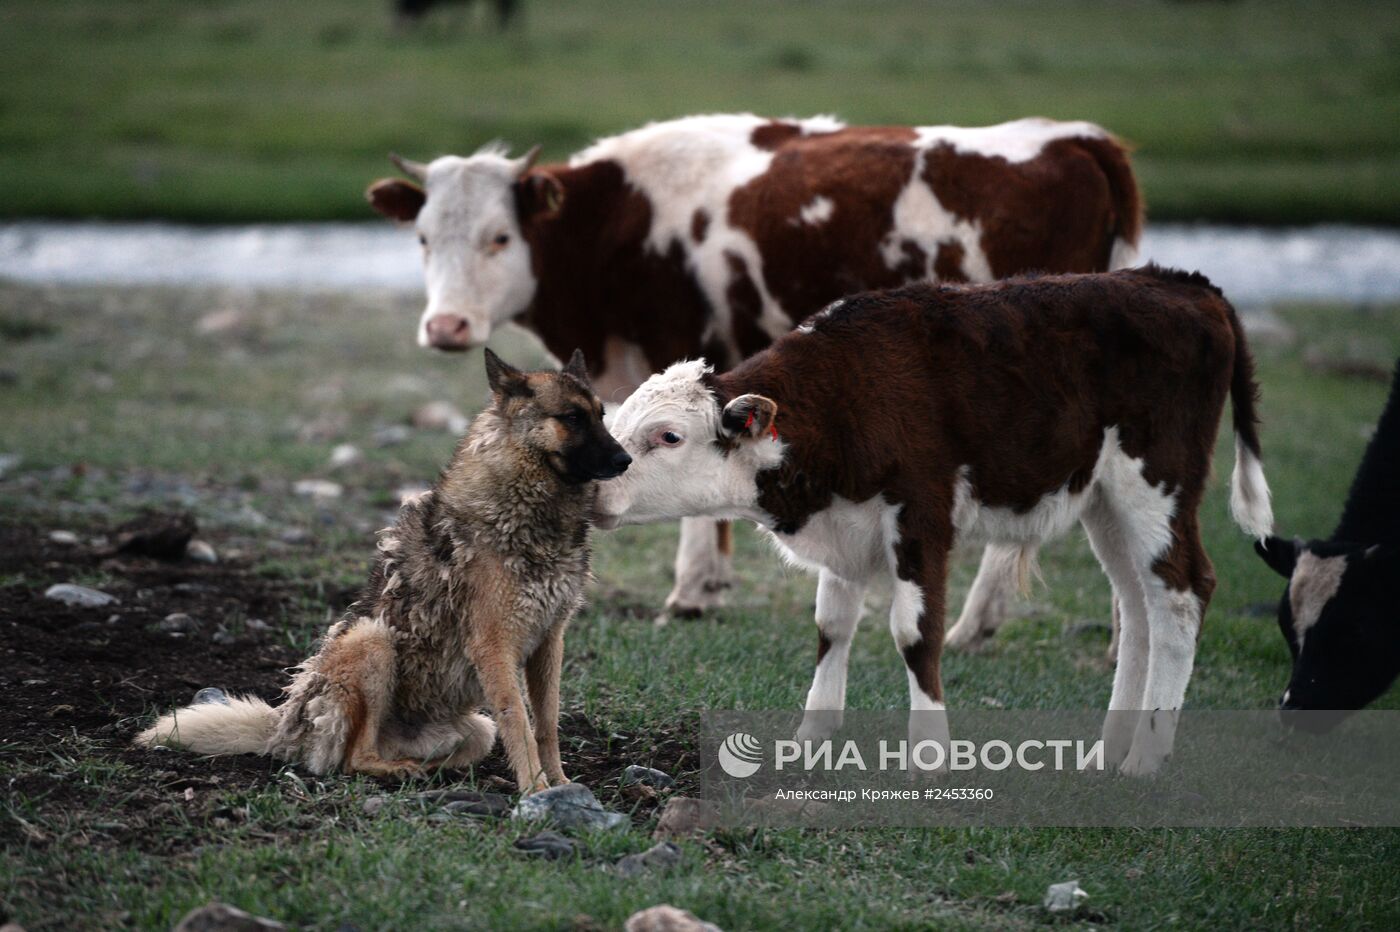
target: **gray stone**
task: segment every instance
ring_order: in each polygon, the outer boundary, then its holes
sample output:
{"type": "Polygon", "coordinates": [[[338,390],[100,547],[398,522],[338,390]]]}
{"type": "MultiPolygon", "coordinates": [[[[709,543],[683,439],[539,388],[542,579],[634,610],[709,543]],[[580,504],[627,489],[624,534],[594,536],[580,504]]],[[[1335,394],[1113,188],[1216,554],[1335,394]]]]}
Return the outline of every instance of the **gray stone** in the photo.
{"type": "Polygon", "coordinates": [[[404,425],[395,424],[378,427],[373,431],[372,440],[377,446],[384,447],[400,445],[407,442],[412,436],[410,429],[404,425]]]}
{"type": "Polygon", "coordinates": [[[661,814],[653,836],[660,840],[685,836],[711,830],[719,824],[719,811],[715,805],[705,800],[686,797],[674,797],[669,799],[661,814]]]}
{"type": "Polygon", "coordinates": [[[116,604],[120,601],[110,594],[89,587],[73,584],[63,583],[50,586],[44,593],[46,598],[72,606],[85,608],[100,607],[116,604]]]}
{"type": "Polygon", "coordinates": [[[364,800],[362,807],[365,814],[369,816],[377,815],[389,801],[388,797],[382,796],[373,796],[364,800]]]}
{"type": "Polygon", "coordinates": [[[511,809],[508,798],[501,794],[457,789],[423,791],[417,797],[426,804],[443,806],[444,811],[457,815],[506,817],[511,809]]]}
{"type": "Polygon", "coordinates": [[[220,625],[211,637],[212,643],[219,645],[230,645],[236,643],[237,637],[224,626],[220,625]]]}
{"type": "Polygon", "coordinates": [[[0,454],[0,478],[4,478],[9,473],[17,468],[22,462],[22,455],[13,453],[0,454]]]}
{"type": "Polygon", "coordinates": [[[314,479],[304,479],[294,482],[293,489],[295,494],[302,497],[325,500],[339,498],[343,493],[343,488],[340,484],[326,480],[314,479]]]}
{"type": "Polygon", "coordinates": [[[665,789],[675,785],[675,780],[671,776],[660,770],[639,765],[629,765],[623,772],[620,782],[622,786],[634,784],[643,784],[665,789]]]}
{"type": "Polygon", "coordinates": [[[615,829],[625,826],[628,821],[625,815],[604,809],[590,790],[581,783],[570,783],[543,790],[522,798],[513,811],[512,818],[528,821],[547,820],[566,830],[578,828],[589,829],[615,829]]]}
{"type": "Polygon", "coordinates": [[[213,704],[230,705],[230,700],[226,693],[221,689],[217,687],[206,687],[199,690],[193,698],[192,705],[213,704]]]}
{"type": "Polygon", "coordinates": [[[254,618],[250,618],[245,621],[246,629],[253,632],[265,632],[271,630],[272,626],[262,619],[254,618]]]}
{"type": "Polygon", "coordinates": [[[691,912],[666,904],[661,904],[635,913],[626,920],[624,927],[625,932],[721,932],[718,926],[700,919],[691,912]]]}
{"type": "Polygon", "coordinates": [[[534,835],[520,838],[513,843],[515,848],[529,855],[547,860],[561,860],[573,858],[577,852],[577,846],[575,842],[553,831],[544,831],[534,835]]]}
{"type": "Polygon", "coordinates": [[[646,851],[625,856],[616,863],[615,868],[621,876],[632,877],[651,871],[664,872],[679,864],[682,858],[682,849],[674,842],[662,841],[646,851]]]}
{"type": "Polygon", "coordinates": [[[65,546],[70,546],[77,545],[80,541],[78,535],[73,532],[66,530],[53,530],[48,535],[48,539],[53,543],[65,546]]]}
{"type": "Polygon", "coordinates": [[[448,402],[439,400],[426,403],[416,410],[412,417],[412,422],[415,427],[426,430],[441,430],[456,434],[464,433],[471,422],[455,406],[448,402]]]}
{"type": "Polygon", "coordinates": [[[201,622],[186,613],[173,613],[168,615],[156,625],[157,630],[169,633],[190,633],[198,630],[201,622]]]}
{"type": "Polygon", "coordinates": [[[287,929],[282,923],[267,919],[253,916],[241,910],[223,903],[214,902],[187,913],[174,928],[171,932],[276,932],[287,929]]]}
{"type": "Polygon", "coordinates": [[[193,561],[208,564],[214,564],[218,562],[218,557],[214,548],[205,541],[196,539],[189,542],[186,551],[186,557],[193,561]]]}
{"type": "Polygon", "coordinates": [[[1071,880],[1061,883],[1049,885],[1043,903],[1044,908],[1053,913],[1068,912],[1076,909],[1081,901],[1089,895],[1081,889],[1077,880],[1071,880]]]}
{"type": "Polygon", "coordinates": [[[334,469],[341,469],[356,464],[362,459],[361,451],[355,446],[351,444],[340,444],[333,448],[329,460],[329,468],[334,469]]]}

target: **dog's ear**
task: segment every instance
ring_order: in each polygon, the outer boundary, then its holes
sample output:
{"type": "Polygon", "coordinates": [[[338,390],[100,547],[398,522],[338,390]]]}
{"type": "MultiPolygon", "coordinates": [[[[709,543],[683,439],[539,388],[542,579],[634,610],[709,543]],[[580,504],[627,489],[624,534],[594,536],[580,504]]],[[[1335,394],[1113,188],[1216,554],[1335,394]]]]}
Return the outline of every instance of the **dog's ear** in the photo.
{"type": "Polygon", "coordinates": [[[1289,540],[1275,536],[1270,536],[1264,541],[1255,541],[1254,546],[1256,552],[1268,566],[1285,579],[1290,579],[1298,558],[1299,542],[1295,540],[1289,540]]]}
{"type": "Polygon", "coordinates": [[[505,362],[488,348],[484,348],[484,356],[486,372],[491,391],[500,398],[511,397],[530,397],[533,393],[523,372],[505,362]]]}
{"type": "Polygon", "coordinates": [[[562,373],[578,380],[586,386],[591,386],[587,365],[582,350],[576,348],[566,365],[562,368],[562,373]]]}

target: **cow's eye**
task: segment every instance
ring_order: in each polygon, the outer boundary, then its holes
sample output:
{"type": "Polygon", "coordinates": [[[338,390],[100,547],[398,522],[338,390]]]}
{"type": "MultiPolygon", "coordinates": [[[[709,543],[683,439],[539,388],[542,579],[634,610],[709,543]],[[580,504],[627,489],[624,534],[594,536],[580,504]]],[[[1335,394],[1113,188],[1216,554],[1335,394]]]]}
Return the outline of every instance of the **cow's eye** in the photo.
{"type": "Polygon", "coordinates": [[[661,434],[660,439],[662,443],[673,446],[679,444],[681,441],[681,437],[673,431],[666,431],[661,434]]]}
{"type": "Polygon", "coordinates": [[[503,247],[509,243],[510,237],[507,233],[500,233],[493,240],[493,244],[498,247],[503,247]]]}
{"type": "Polygon", "coordinates": [[[420,241],[420,245],[426,248],[427,246],[427,240],[425,235],[419,233],[418,238],[419,243],[420,241]]]}

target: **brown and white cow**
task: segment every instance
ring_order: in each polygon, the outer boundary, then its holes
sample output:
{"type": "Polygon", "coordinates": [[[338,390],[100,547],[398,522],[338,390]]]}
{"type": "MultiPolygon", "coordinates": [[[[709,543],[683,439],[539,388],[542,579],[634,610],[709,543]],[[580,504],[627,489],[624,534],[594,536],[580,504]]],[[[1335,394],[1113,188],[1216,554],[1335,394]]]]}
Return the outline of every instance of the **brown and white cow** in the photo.
{"type": "Polygon", "coordinates": [[[1202,276],[1149,267],[1139,270],[1014,280],[982,286],[917,285],[840,300],[767,349],[721,375],[701,361],[680,362],[646,381],[609,418],[609,430],[634,459],[627,474],[600,487],[598,524],[604,527],[693,516],[752,520],[768,530],[790,560],[817,570],[817,666],[799,739],[828,738],[844,708],[847,658],[866,586],[883,575],[893,580],[891,631],[906,663],[911,705],[910,740],[948,740],[940,664],[949,551],[959,539],[990,541],[1015,549],[1034,548],[1082,523],[1112,585],[1121,613],[1121,642],[1105,734],[1106,762],[1134,775],[1155,772],[1169,753],[1194,660],[1197,635],[1216,581],[1200,540],[1197,514],[1226,397],[1231,396],[1237,449],[1230,507],[1237,523],[1256,538],[1271,532],[1271,506],[1259,456],[1251,359],[1232,305],[1202,276]]]}
{"type": "MultiPolygon", "coordinates": [[[[1026,271],[1086,272],[1128,265],[1134,255],[1143,211],[1124,147],[1093,123],[1028,119],[987,127],[848,127],[833,119],[773,120],[751,115],[710,115],[657,123],[598,142],[562,165],[534,166],[536,152],[511,160],[499,146],[426,164],[395,160],[415,181],[379,180],[366,192],[375,209],[393,219],[413,222],[423,247],[428,301],[418,329],[421,345],[460,350],[484,343],[498,325],[515,320],[534,332],[558,359],[580,347],[594,366],[594,383],[606,401],[620,401],[649,375],[678,360],[703,355],[720,370],[734,366],[825,304],[846,294],[927,279],[982,282],[1026,271]]],[[[730,578],[727,529],[708,522],[685,521],[668,608],[678,613],[718,605],[730,578]]],[[[1004,555],[989,554],[953,641],[969,641],[999,623],[1005,602],[1004,555]]]]}

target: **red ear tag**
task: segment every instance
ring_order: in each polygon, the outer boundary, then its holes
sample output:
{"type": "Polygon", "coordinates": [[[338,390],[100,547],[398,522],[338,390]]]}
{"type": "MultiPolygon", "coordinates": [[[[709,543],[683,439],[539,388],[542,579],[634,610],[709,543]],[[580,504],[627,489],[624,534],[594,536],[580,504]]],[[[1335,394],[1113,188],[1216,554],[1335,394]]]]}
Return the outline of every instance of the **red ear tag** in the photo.
{"type": "Polygon", "coordinates": [[[778,439],[778,430],[776,424],[776,417],[770,423],[770,433],[772,440],[777,441],[778,439]]]}
{"type": "Polygon", "coordinates": [[[746,431],[751,427],[754,421],[755,417],[754,411],[751,410],[742,429],[746,431]]]}

